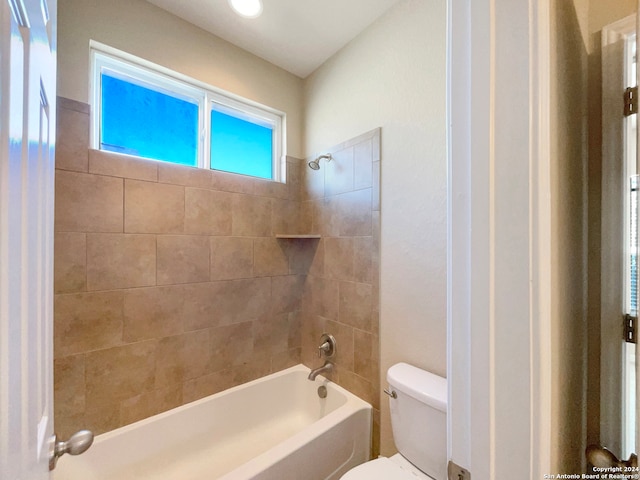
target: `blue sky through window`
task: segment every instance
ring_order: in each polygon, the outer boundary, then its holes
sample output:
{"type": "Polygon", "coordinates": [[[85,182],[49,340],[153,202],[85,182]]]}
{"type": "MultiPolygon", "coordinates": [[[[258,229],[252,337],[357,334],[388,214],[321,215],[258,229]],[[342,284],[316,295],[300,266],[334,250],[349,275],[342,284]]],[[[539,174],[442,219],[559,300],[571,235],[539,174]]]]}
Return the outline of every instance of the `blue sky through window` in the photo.
{"type": "Polygon", "coordinates": [[[198,123],[198,104],[178,98],[113,77],[103,73],[101,77],[102,85],[101,111],[102,115],[101,149],[197,167],[198,123]]]}
{"type": "Polygon", "coordinates": [[[221,170],[269,179],[273,178],[272,151],[272,129],[217,111],[212,109],[211,114],[211,168],[221,170]]]}

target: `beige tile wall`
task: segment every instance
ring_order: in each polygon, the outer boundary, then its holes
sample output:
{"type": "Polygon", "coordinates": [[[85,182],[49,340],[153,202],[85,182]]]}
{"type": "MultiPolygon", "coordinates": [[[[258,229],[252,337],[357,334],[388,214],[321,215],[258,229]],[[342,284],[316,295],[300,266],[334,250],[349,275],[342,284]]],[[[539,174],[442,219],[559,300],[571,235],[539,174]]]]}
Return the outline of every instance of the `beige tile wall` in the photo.
{"type": "Polygon", "coordinates": [[[55,300],[55,405],[56,432],[64,438],[82,427],[100,433],[301,362],[301,301],[306,271],[296,266],[292,256],[306,257],[285,240],[275,240],[275,233],[294,233],[299,225],[301,161],[289,158],[287,184],[278,184],[242,176],[166,164],[88,149],[89,106],[60,98],[56,173],[55,300]]]}
{"type": "Polygon", "coordinates": [[[89,106],[59,98],[56,184],[55,291],[55,402],[56,430],[63,438],[83,427],[101,433],[301,362],[313,368],[321,364],[316,355],[320,333],[327,331],[335,335],[339,347],[333,379],[375,406],[373,454],[377,456],[379,439],[378,324],[379,161],[379,129],[330,150],[335,159],[314,173],[297,159],[287,159],[287,184],[145,160],[88,149],[89,106]],[[320,233],[321,240],[276,240],[275,233],[320,233]]]}
{"type": "Polygon", "coordinates": [[[304,287],[302,314],[302,361],[310,367],[318,367],[322,361],[317,358],[318,339],[323,332],[334,334],[337,343],[336,370],[328,377],[372,404],[374,408],[374,420],[372,456],[377,456],[379,452],[380,389],[379,382],[379,248],[380,216],[379,212],[380,130],[377,129],[328,150],[334,158],[328,162],[322,160],[320,170],[303,169],[301,228],[305,233],[316,233],[322,236],[315,247],[315,254],[307,268],[308,273],[304,287]]]}

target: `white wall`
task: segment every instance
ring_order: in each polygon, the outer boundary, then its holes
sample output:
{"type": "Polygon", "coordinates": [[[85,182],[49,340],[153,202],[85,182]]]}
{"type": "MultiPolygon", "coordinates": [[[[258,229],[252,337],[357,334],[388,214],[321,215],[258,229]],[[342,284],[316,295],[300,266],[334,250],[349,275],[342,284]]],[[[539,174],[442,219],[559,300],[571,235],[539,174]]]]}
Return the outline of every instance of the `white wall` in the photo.
{"type": "Polygon", "coordinates": [[[166,67],[211,85],[285,112],[287,116],[287,154],[297,157],[304,156],[301,141],[302,79],[182,20],[143,0],[59,0],[58,66],[58,95],[85,103],[89,102],[89,41],[92,39],[166,67]]]}
{"type": "MultiPolygon", "coordinates": [[[[380,281],[381,377],[384,386],[387,369],[396,362],[404,361],[444,376],[446,372],[446,114],[445,106],[446,80],[446,0],[405,0],[391,10],[305,80],[304,146],[307,156],[377,127],[382,127],[381,138],[381,277],[380,281]]],[[[387,400],[382,400],[381,451],[387,455],[394,450],[390,429],[387,400]]]]}

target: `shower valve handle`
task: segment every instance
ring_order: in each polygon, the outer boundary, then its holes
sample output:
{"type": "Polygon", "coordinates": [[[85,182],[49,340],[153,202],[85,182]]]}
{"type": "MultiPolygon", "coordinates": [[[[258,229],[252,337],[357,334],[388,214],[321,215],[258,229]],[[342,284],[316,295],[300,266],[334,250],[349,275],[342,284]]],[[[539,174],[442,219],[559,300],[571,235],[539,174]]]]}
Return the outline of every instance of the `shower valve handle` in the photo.
{"type": "Polygon", "coordinates": [[[326,358],[330,358],[334,356],[336,352],[336,342],[335,338],[331,335],[324,332],[320,340],[320,345],[318,348],[318,358],[322,358],[323,356],[326,358]]]}
{"type": "Polygon", "coordinates": [[[331,350],[331,346],[329,342],[327,341],[323,342],[318,348],[318,358],[321,358],[323,353],[327,353],[331,350]]]}

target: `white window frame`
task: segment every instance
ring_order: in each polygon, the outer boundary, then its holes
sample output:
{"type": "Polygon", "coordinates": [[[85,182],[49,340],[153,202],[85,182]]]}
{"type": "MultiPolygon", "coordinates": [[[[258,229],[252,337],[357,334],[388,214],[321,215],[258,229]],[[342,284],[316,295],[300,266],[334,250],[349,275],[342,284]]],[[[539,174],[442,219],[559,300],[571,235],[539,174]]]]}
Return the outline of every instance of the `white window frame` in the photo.
{"type": "Polygon", "coordinates": [[[272,181],[285,182],[286,176],[286,154],[284,150],[286,130],[286,115],[280,111],[227,92],[184,75],[100,43],[91,40],[90,45],[90,63],[91,67],[90,90],[90,99],[92,110],[90,142],[91,148],[100,150],[101,92],[101,74],[106,70],[116,77],[120,77],[145,87],[150,87],[178,98],[198,103],[198,128],[199,136],[197,148],[197,167],[211,170],[210,140],[211,126],[211,111],[215,109],[253,123],[272,129],[272,181]]]}
{"type": "MultiPolygon", "coordinates": [[[[232,99],[228,97],[212,91],[208,91],[206,100],[207,108],[206,112],[207,132],[211,132],[211,111],[216,110],[259,125],[272,129],[272,180],[279,180],[284,176],[286,160],[286,156],[282,155],[283,121],[283,116],[264,109],[250,105],[245,102],[232,99]]],[[[210,134],[205,135],[206,152],[205,156],[205,168],[211,168],[210,143],[210,134]]],[[[284,178],[280,181],[284,182],[284,178]]]]}

